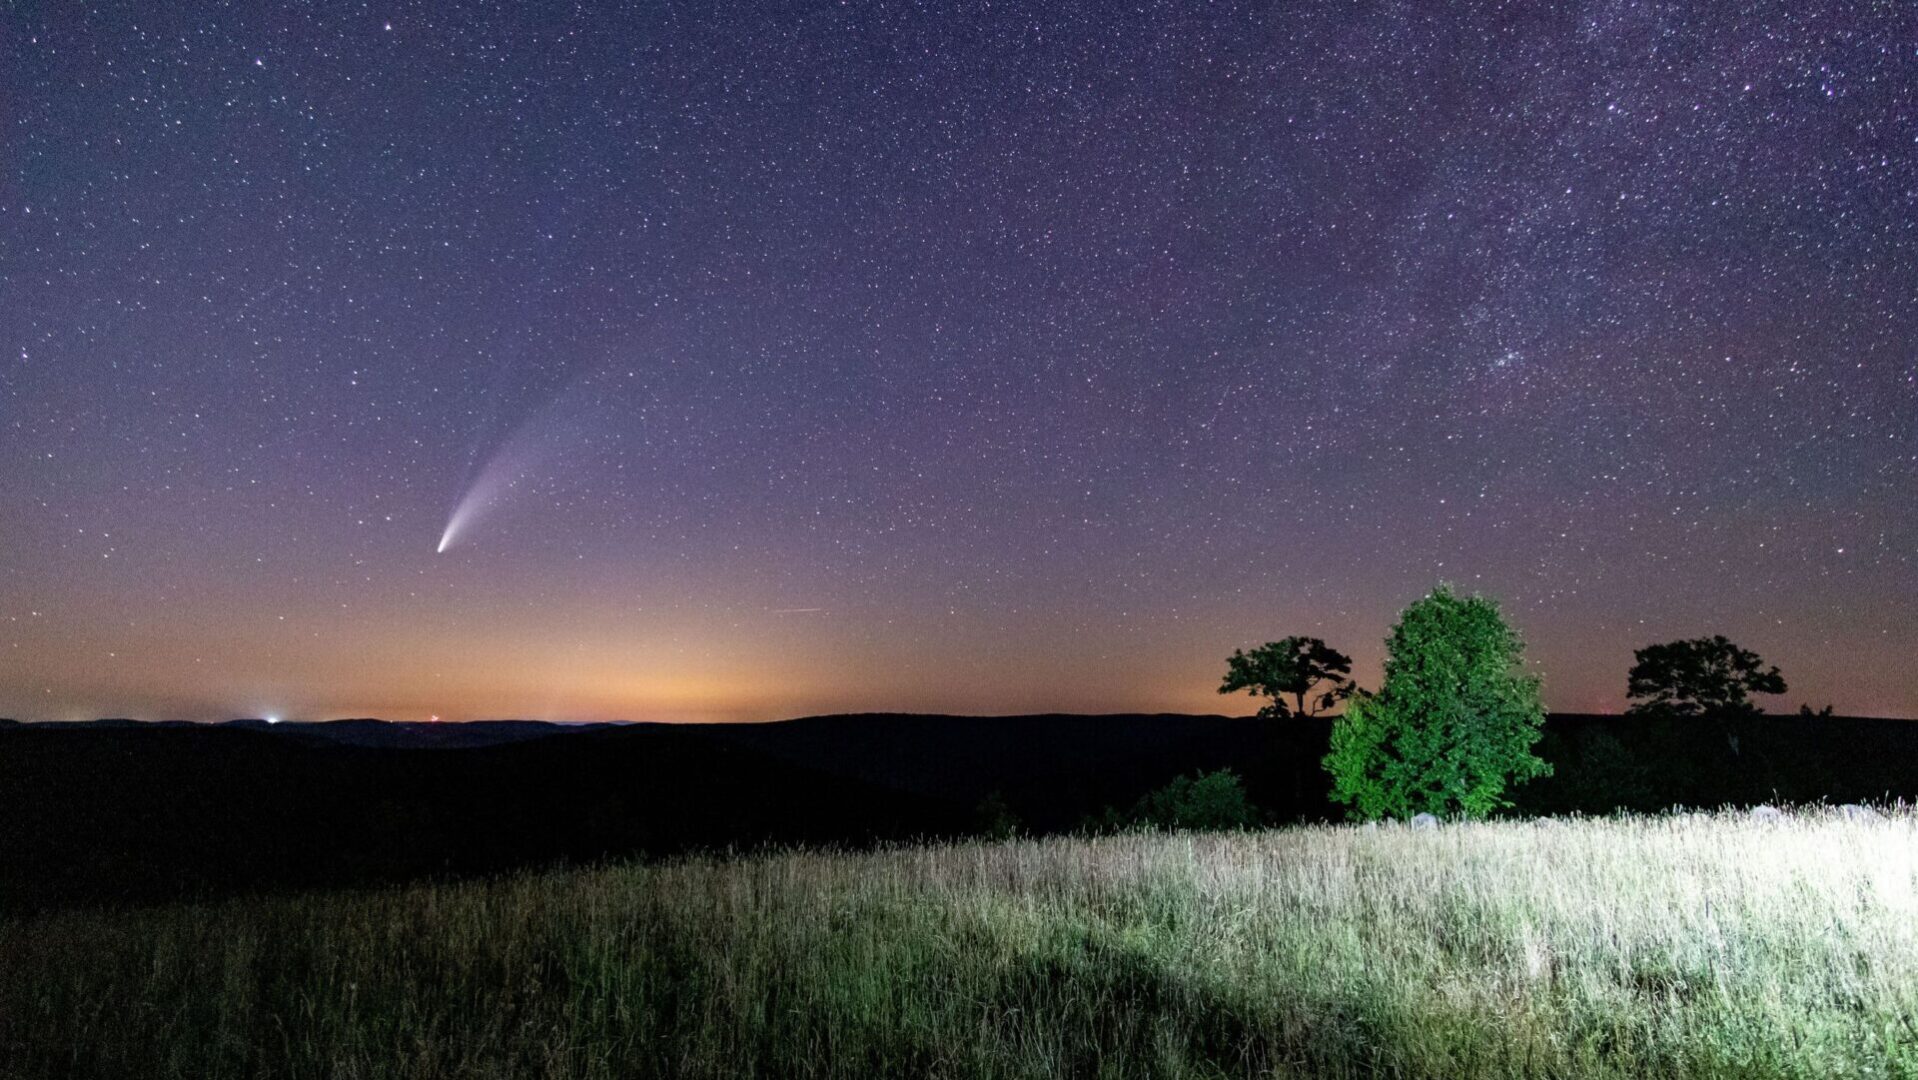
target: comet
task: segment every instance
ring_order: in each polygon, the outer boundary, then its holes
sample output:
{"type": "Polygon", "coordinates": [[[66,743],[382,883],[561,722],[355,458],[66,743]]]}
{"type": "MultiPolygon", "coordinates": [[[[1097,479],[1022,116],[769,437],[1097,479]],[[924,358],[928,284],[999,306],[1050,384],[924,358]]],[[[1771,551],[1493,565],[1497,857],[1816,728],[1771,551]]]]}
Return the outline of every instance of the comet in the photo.
{"type": "Polygon", "coordinates": [[[570,447],[578,448],[584,433],[580,415],[587,412],[575,391],[580,383],[577,377],[554,393],[543,406],[534,410],[522,420],[473,473],[453,505],[435,549],[441,555],[468,539],[475,525],[517,494],[536,485],[547,464],[570,447]]]}
{"type": "Polygon", "coordinates": [[[497,506],[504,497],[518,487],[532,464],[525,453],[515,453],[516,444],[510,442],[490,458],[454,504],[436,548],[436,553],[444,554],[469,531],[475,522],[497,506]]]}

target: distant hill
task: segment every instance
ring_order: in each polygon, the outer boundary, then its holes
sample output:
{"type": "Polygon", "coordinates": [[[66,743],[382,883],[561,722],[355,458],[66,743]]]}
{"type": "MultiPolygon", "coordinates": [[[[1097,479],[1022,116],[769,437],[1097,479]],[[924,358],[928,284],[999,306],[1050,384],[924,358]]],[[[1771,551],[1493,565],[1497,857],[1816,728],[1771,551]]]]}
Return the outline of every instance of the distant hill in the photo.
{"type": "Polygon", "coordinates": [[[46,721],[29,723],[0,719],[0,726],[41,730],[123,730],[224,728],[265,732],[290,740],[358,746],[414,749],[482,747],[616,726],[602,723],[576,724],[521,720],[454,722],[407,722],[360,718],[319,721],[271,721],[261,718],[246,718],[210,723],[176,720],[149,721],[121,718],[74,721],[46,721]]]}
{"type": "Polygon", "coordinates": [[[1068,828],[1107,805],[1127,805],[1178,774],[1232,767],[1248,775],[1262,804],[1286,817],[1305,817],[1324,805],[1317,791],[1306,792],[1287,763],[1306,763],[1312,771],[1325,752],[1327,723],[1272,724],[1252,718],[1166,714],[1052,714],[994,717],[899,714],[855,714],[805,718],[773,724],[711,726],[702,730],[709,738],[752,748],[815,771],[916,792],[971,807],[993,792],[1011,804],[1029,825],[1044,829],[1068,828]]]}
{"type": "MultiPolygon", "coordinates": [[[[980,801],[994,793],[1033,831],[1068,830],[1105,806],[1125,806],[1179,774],[1230,767],[1242,775],[1255,802],[1278,822],[1338,819],[1322,768],[1330,722],[1168,715],[978,717],[865,714],[747,725],[560,725],[529,721],[423,724],[354,720],[313,723],[144,724],[119,719],[80,724],[13,724],[0,731],[0,907],[13,909],[494,872],[521,866],[765,844],[845,843],[962,834],[978,825],[980,801]]],[[[1553,715],[1539,750],[1557,772],[1513,792],[1519,813],[1564,813],[1769,802],[1882,801],[1918,796],[1918,722],[1848,718],[1761,717],[1726,729],[1707,722],[1655,722],[1632,717],[1553,715]]]]}
{"type": "Polygon", "coordinates": [[[131,902],[256,890],[402,880],[423,875],[489,873],[526,865],[772,843],[854,843],[964,830],[966,813],[939,801],[815,772],[754,751],[682,731],[655,731],[643,739],[608,738],[624,732],[598,731],[464,749],[400,749],[319,743],[306,733],[280,734],[229,726],[44,729],[31,725],[5,731],[0,757],[0,906],[16,909],[90,902],[131,902]]]}
{"type": "Polygon", "coordinates": [[[219,726],[270,732],[284,737],[307,738],[355,746],[416,749],[433,748],[445,749],[490,746],[616,726],[607,724],[569,724],[523,720],[452,722],[398,722],[367,718],[357,718],[310,722],[270,722],[263,719],[230,720],[219,726]]]}

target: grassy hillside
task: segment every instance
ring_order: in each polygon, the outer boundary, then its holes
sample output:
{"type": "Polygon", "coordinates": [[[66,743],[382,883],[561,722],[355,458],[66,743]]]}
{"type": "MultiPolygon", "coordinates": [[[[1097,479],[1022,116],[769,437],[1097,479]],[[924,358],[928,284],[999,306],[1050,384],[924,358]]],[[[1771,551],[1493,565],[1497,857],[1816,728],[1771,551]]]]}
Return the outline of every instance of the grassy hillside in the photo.
{"type": "Polygon", "coordinates": [[[0,922],[0,1070],[8,1077],[1071,1076],[1918,1076],[1918,819],[1855,824],[1822,815],[1769,824],[1731,816],[1402,829],[1306,828],[1242,835],[1149,835],[776,855],[524,875],[499,880],[100,913],[68,912],[0,922]]]}

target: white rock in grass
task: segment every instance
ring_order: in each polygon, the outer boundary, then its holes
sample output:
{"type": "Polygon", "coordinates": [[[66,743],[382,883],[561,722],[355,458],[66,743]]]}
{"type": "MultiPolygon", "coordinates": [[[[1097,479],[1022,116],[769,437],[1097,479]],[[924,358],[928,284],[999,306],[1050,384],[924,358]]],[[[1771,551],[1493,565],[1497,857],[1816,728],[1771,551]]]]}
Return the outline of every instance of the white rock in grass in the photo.
{"type": "Polygon", "coordinates": [[[1755,822],[1764,823],[1774,823],[1782,820],[1785,816],[1778,808],[1767,805],[1760,805],[1752,808],[1749,813],[1750,819],[1755,822]]]}
{"type": "Polygon", "coordinates": [[[1884,820],[1883,815],[1868,807],[1858,804],[1848,804],[1839,805],[1836,811],[1839,816],[1848,822],[1861,823],[1875,822],[1884,820]]]}
{"type": "Polygon", "coordinates": [[[1368,820],[1362,824],[1362,831],[1373,832],[1379,831],[1379,823],[1374,820],[1368,820]]]}
{"type": "Polygon", "coordinates": [[[1411,828],[1415,830],[1433,830],[1439,827],[1439,819],[1429,813],[1420,813],[1411,818],[1410,823],[1411,828]]]}

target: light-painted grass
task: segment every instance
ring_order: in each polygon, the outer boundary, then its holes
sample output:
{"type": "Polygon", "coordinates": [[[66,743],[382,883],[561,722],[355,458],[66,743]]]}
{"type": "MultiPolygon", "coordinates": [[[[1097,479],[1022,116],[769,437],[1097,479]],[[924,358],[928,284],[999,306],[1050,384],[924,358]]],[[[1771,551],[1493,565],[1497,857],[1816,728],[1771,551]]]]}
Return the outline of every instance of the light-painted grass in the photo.
{"type": "Polygon", "coordinates": [[[1730,816],[1476,825],[1438,830],[1307,828],[1238,835],[1178,834],[913,847],[864,854],[800,853],[520,876],[506,880],[107,913],[71,913],[0,924],[0,1073],[8,1076],[275,1077],[945,1076],[1918,1077],[1918,822],[1908,815],[1859,825],[1816,814],[1767,825],[1730,816]]]}

